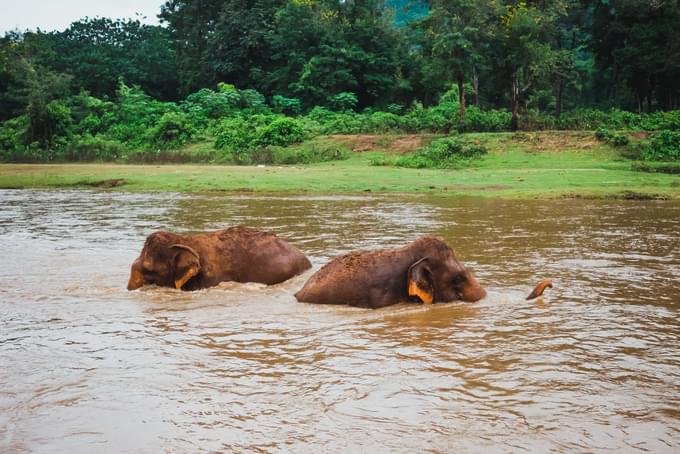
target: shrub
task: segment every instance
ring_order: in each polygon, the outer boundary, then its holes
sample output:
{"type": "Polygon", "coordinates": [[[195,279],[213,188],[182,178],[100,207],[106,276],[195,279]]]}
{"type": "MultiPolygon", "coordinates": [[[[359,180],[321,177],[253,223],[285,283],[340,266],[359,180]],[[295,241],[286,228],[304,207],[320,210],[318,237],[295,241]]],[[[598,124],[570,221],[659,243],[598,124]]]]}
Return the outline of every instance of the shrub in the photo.
{"type": "Polygon", "coordinates": [[[658,161],[675,161],[680,160],[680,132],[676,131],[664,130],[663,132],[653,135],[649,144],[642,149],[642,157],[647,160],[658,161]]]}
{"type": "Polygon", "coordinates": [[[605,142],[609,141],[612,137],[613,136],[611,132],[607,129],[602,127],[600,127],[596,130],[595,135],[595,137],[600,141],[605,142]]]}
{"type": "Polygon", "coordinates": [[[400,130],[401,118],[396,114],[388,112],[381,112],[379,111],[363,116],[366,120],[362,122],[363,124],[364,132],[379,133],[383,133],[400,130]]]}
{"type": "Polygon", "coordinates": [[[22,115],[6,121],[0,125],[0,160],[5,161],[14,161],[19,159],[24,149],[23,139],[25,138],[28,127],[28,122],[27,117],[22,115]]]}
{"type": "Polygon", "coordinates": [[[630,141],[628,137],[624,135],[618,134],[617,134],[613,136],[612,140],[612,144],[616,147],[620,147],[628,145],[630,141]]]}
{"type": "Polygon", "coordinates": [[[272,98],[272,105],[274,112],[282,114],[291,115],[298,115],[301,111],[301,103],[300,99],[294,98],[289,98],[278,95],[274,95],[272,98]]]}
{"type": "Polygon", "coordinates": [[[251,162],[254,164],[281,164],[285,165],[298,164],[309,164],[313,163],[347,159],[348,155],[347,151],[340,148],[335,145],[327,145],[311,144],[307,146],[290,148],[284,147],[270,146],[253,151],[251,155],[251,162]]]}
{"type": "Polygon", "coordinates": [[[502,110],[496,110],[482,111],[474,106],[467,108],[465,119],[462,126],[459,130],[461,132],[501,132],[510,130],[512,114],[510,112],[502,110]]]}
{"type": "Polygon", "coordinates": [[[155,147],[166,149],[183,145],[190,141],[196,134],[196,130],[186,116],[182,114],[173,112],[169,112],[164,114],[156,125],[152,130],[150,134],[151,144],[155,147]]]}
{"type": "Polygon", "coordinates": [[[354,93],[350,92],[342,92],[330,97],[328,101],[332,107],[336,110],[341,112],[350,111],[354,110],[358,102],[358,98],[354,93]]]}
{"type": "Polygon", "coordinates": [[[616,147],[626,146],[630,142],[628,137],[624,135],[612,133],[611,130],[601,127],[596,130],[595,134],[596,138],[600,141],[609,143],[616,147]]]}
{"type": "Polygon", "coordinates": [[[266,103],[266,99],[261,93],[256,90],[252,89],[239,90],[241,98],[241,106],[245,114],[252,113],[271,113],[271,111],[266,103]]]}
{"type": "Polygon", "coordinates": [[[519,129],[525,131],[534,131],[551,130],[556,128],[556,121],[554,116],[539,112],[535,110],[528,110],[519,115],[519,129]]]}
{"type": "Polygon", "coordinates": [[[214,132],[216,139],[214,145],[216,149],[223,150],[224,154],[220,157],[224,160],[231,161],[238,163],[247,163],[249,152],[255,147],[257,135],[255,125],[241,117],[222,119],[214,128],[214,132]]]}
{"type": "Polygon", "coordinates": [[[287,117],[280,117],[275,119],[270,123],[257,129],[257,143],[262,146],[273,145],[285,146],[290,144],[300,142],[304,139],[304,130],[301,122],[295,119],[287,117]]]}
{"type": "Polygon", "coordinates": [[[119,159],[125,156],[127,149],[124,144],[114,140],[108,139],[102,136],[94,136],[87,134],[81,136],[74,136],[62,155],[63,159],[71,161],[89,161],[96,160],[111,161],[119,159]]]}
{"type": "Polygon", "coordinates": [[[24,140],[26,144],[37,142],[39,146],[46,148],[51,148],[55,146],[58,138],[70,135],[72,125],[71,110],[65,103],[59,100],[54,100],[46,103],[41,99],[32,99],[27,106],[28,126],[24,140]]]}
{"type": "Polygon", "coordinates": [[[421,168],[454,168],[469,164],[475,159],[487,154],[487,150],[484,146],[475,144],[465,143],[453,138],[442,138],[434,141],[429,145],[419,150],[413,155],[399,158],[395,161],[395,165],[402,167],[421,168]]]}
{"type": "Polygon", "coordinates": [[[200,90],[187,96],[183,104],[183,110],[190,111],[199,112],[209,118],[219,118],[233,114],[239,109],[241,101],[241,95],[234,89],[230,89],[226,88],[218,92],[205,88],[200,90]]]}

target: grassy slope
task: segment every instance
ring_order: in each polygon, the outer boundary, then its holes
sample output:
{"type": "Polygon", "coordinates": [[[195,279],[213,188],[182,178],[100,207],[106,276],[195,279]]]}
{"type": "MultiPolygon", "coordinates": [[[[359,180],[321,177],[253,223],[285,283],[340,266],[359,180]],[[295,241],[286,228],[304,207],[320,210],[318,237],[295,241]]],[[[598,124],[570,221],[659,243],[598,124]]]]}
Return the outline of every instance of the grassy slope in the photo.
{"type": "MultiPolygon", "coordinates": [[[[349,160],[310,165],[258,167],[203,165],[42,164],[36,165],[8,164],[0,165],[0,188],[79,186],[109,179],[126,179],[126,184],[120,188],[131,190],[171,190],[175,191],[238,190],[332,193],[345,192],[425,192],[514,198],[576,196],[591,197],[612,197],[636,194],[680,199],[680,176],[667,174],[635,172],[631,170],[633,162],[620,157],[617,151],[594,140],[592,133],[551,132],[514,135],[508,133],[488,134],[467,134],[466,138],[479,141],[489,147],[490,153],[471,168],[456,170],[410,169],[370,166],[371,158],[391,150],[379,139],[374,150],[363,141],[359,148],[367,151],[352,153],[349,160]]],[[[352,141],[335,137],[316,140],[337,140],[342,146],[352,148],[352,141]]]]}

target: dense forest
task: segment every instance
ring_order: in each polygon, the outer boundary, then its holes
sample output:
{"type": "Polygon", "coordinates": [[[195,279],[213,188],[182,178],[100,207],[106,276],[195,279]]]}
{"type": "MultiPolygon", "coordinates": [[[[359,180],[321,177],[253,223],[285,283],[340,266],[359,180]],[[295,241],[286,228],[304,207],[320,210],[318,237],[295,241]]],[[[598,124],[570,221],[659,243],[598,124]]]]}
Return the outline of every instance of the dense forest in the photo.
{"type": "Polygon", "coordinates": [[[12,31],[0,40],[0,148],[3,160],[74,158],[92,147],[95,157],[117,156],[131,149],[175,147],[205,135],[216,138],[216,147],[236,148],[288,143],[311,133],[343,133],[391,130],[443,132],[533,129],[679,129],[680,84],[680,6],[678,0],[417,0],[168,0],[159,11],[162,26],[145,25],[136,20],[84,18],[60,32],[12,31]]]}

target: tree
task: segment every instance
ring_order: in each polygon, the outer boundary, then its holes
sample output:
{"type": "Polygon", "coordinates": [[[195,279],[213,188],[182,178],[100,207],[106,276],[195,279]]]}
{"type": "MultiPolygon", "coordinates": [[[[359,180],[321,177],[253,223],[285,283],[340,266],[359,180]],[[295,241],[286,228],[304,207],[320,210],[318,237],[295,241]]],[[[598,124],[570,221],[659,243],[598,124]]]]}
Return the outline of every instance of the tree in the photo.
{"type": "Polygon", "coordinates": [[[155,97],[162,99],[177,99],[178,78],[175,63],[175,55],[172,47],[168,30],[158,26],[143,25],[137,20],[114,20],[106,18],[85,18],[70,25],[65,31],[48,34],[45,38],[49,41],[52,53],[47,64],[54,70],[72,75],[74,79],[74,88],[87,90],[96,96],[113,95],[117,88],[119,79],[123,78],[127,83],[138,85],[155,97]]]}
{"type": "Polygon", "coordinates": [[[434,64],[441,68],[440,72],[448,75],[447,79],[451,78],[458,85],[460,113],[460,121],[464,121],[466,106],[464,83],[476,73],[475,68],[483,61],[482,48],[485,37],[483,27],[488,20],[491,12],[488,2],[476,0],[432,0],[430,4],[429,15],[418,24],[432,43],[428,49],[434,64]]]}
{"type": "Polygon", "coordinates": [[[277,12],[275,29],[269,40],[271,46],[273,67],[266,77],[267,91],[301,98],[308,105],[330,105],[332,96],[345,92],[356,93],[359,108],[386,102],[397,86],[397,75],[401,56],[404,51],[403,36],[393,26],[391,17],[381,1],[372,0],[350,2],[300,0],[291,0],[277,12]]]}
{"type": "Polygon", "coordinates": [[[275,14],[279,7],[285,4],[284,0],[170,0],[162,6],[159,17],[167,23],[172,33],[176,51],[183,94],[187,94],[202,88],[214,86],[221,81],[232,83],[241,88],[249,87],[262,89],[262,77],[269,67],[271,51],[267,37],[273,32],[275,14]]]}
{"type": "Polygon", "coordinates": [[[680,101],[680,23],[680,6],[677,0],[640,2],[631,0],[610,0],[597,3],[594,9],[591,46],[595,53],[599,69],[608,74],[609,84],[612,88],[609,94],[612,102],[617,104],[622,82],[632,91],[634,99],[630,106],[640,111],[650,111],[655,107],[669,109],[677,108],[680,101]]]}
{"type": "Polygon", "coordinates": [[[510,102],[512,115],[511,126],[512,130],[517,130],[519,126],[519,110],[524,97],[535,84],[549,76],[554,69],[555,57],[550,43],[553,42],[547,32],[550,28],[549,16],[543,14],[534,6],[530,6],[523,2],[507,6],[506,11],[501,17],[495,34],[494,47],[496,54],[494,63],[496,67],[506,80],[510,93],[510,102]]]}

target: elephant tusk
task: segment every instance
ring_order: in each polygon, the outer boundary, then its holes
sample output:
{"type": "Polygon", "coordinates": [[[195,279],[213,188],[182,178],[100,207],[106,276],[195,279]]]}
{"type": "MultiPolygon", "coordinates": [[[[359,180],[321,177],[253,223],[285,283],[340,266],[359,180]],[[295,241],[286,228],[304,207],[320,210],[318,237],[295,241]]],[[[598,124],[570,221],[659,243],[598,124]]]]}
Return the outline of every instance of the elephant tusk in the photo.
{"type": "Polygon", "coordinates": [[[529,296],[527,296],[526,300],[530,300],[536,298],[541,297],[546,288],[550,287],[551,289],[553,286],[552,281],[549,279],[543,279],[534,289],[529,296]]]}

